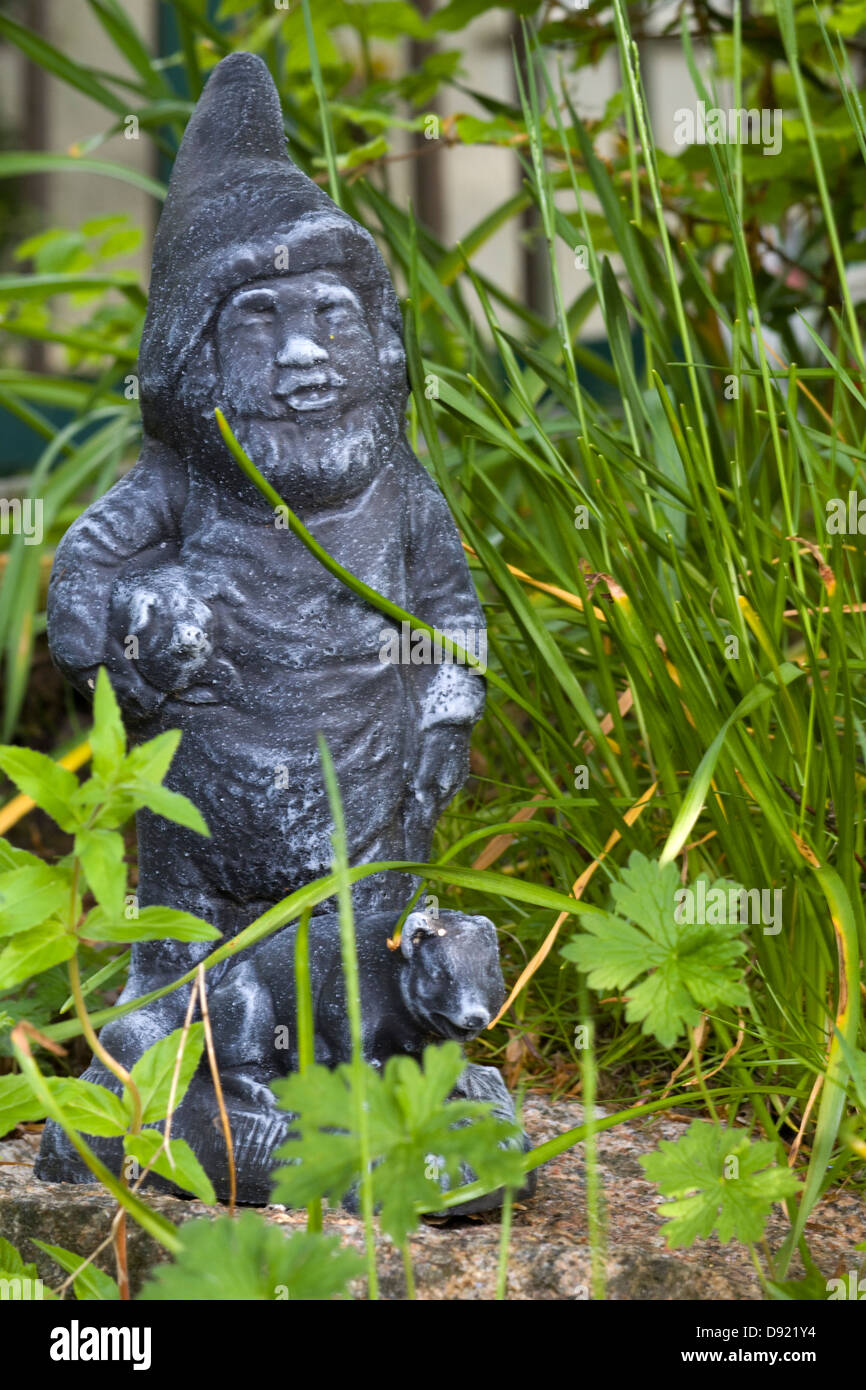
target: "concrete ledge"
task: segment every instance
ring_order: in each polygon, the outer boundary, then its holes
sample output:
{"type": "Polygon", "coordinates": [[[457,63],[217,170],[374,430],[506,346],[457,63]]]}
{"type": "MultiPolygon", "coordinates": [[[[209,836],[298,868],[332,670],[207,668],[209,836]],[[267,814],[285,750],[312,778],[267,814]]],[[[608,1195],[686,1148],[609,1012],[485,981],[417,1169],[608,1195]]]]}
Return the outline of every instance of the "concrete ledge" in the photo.
{"type": "MultiPolygon", "coordinates": [[[[667,1251],[660,1231],[659,1198],[636,1159],[655,1147],[660,1139],[677,1139],[694,1116],[685,1113],[605,1131],[597,1139],[608,1226],[608,1297],[615,1300],[746,1300],[760,1298],[760,1289],[747,1252],[739,1244],[703,1240],[687,1251],[667,1251]]],[[[509,1266],[508,1296],[520,1300],[579,1300],[587,1297],[590,1278],[583,1149],[579,1145],[540,1170],[537,1197],[515,1209],[509,1266]]],[[[30,1134],[0,1145],[0,1233],[36,1263],[45,1282],[59,1283],[58,1269],[30,1243],[33,1237],[87,1254],[107,1235],[115,1204],[98,1186],[41,1184],[31,1174],[39,1136],[30,1134]]],[[[498,1213],[444,1223],[437,1219],[423,1224],[412,1243],[419,1299],[485,1300],[494,1298],[499,1242],[498,1213]]],[[[806,1232],[814,1259],[827,1278],[840,1277],[859,1267],[862,1257],[853,1247],[866,1239],[866,1201],[844,1191],[823,1200],[806,1232]]],[[[524,1124],[535,1145],[583,1122],[582,1106],[530,1092],[524,1106],[524,1124]]],[[[131,1280],[137,1290],[151,1265],[165,1256],[152,1240],[130,1222],[128,1244],[131,1280]]],[[[406,1297],[401,1257],[388,1241],[379,1242],[381,1297],[397,1301],[406,1297]]],[[[201,1203],[153,1194],[148,1200],[175,1223],[214,1212],[201,1203]]],[[[326,1212],[325,1227],[360,1249],[363,1242],[361,1222],[342,1212],[326,1212]]],[[[273,1206],[263,1209],[268,1220],[292,1230],[304,1226],[305,1215],[273,1206]]],[[[787,1230],[783,1217],[773,1215],[768,1232],[770,1247],[778,1248],[787,1230]]],[[[97,1263],[113,1273],[110,1252],[97,1263]]]]}

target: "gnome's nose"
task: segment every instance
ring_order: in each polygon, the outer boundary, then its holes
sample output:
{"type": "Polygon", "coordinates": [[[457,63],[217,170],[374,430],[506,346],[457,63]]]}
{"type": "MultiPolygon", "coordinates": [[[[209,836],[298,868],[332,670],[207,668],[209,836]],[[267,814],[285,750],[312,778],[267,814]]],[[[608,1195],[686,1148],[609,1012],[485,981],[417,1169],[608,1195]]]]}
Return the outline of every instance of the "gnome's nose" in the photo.
{"type": "Polygon", "coordinates": [[[290,333],[276,357],[276,363],[283,367],[311,367],[328,360],[328,354],[326,349],[316,344],[313,340],[306,336],[290,333]]]}

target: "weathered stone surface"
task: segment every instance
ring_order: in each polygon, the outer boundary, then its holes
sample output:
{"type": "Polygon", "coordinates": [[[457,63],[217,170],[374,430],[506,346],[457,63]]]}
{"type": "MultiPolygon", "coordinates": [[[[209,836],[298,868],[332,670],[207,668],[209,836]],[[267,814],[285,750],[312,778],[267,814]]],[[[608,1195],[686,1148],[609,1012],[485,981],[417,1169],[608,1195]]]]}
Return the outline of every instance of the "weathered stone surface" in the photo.
{"type": "MultiPolygon", "coordinates": [[[[760,1287],[745,1248],[708,1239],[685,1251],[667,1251],[661,1231],[660,1197],[646,1180],[636,1158],[654,1148],[660,1139],[677,1139],[692,1114],[621,1126],[598,1135],[599,1164],[608,1224],[607,1295],[614,1300],[747,1300],[760,1298],[760,1287]]],[[[508,1297],[519,1300],[575,1300],[587,1297],[590,1275],[583,1147],[578,1146],[542,1168],[536,1199],[515,1210],[508,1273],[508,1297]]],[[[0,1146],[0,1233],[37,1264],[44,1278],[56,1285],[58,1277],[50,1262],[29,1243],[32,1236],[82,1252],[92,1251],[108,1231],[114,1205],[97,1187],[45,1185],[34,1181],[31,1169],[39,1137],[29,1136],[0,1146]]],[[[419,1298],[432,1300],[485,1300],[494,1298],[500,1235],[498,1214],[441,1224],[425,1223],[411,1242],[419,1298]]],[[[846,1191],[825,1198],[806,1230],[813,1257],[826,1278],[844,1276],[862,1261],[855,1246],[866,1239],[866,1202],[846,1191]]],[[[529,1093],[522,1112],[526,1128],[535,1145],[583,1122],[581,1106],[529,1093]]],[[[394,1300],[406,1298],[400,1253],[380,1239],[378,1251],[382,1298],[394,1300]]],[[[150,1263],[165,1256],[150,1239],[132,1227],[128,1236],[132,1284],[138,1288],[150,1263]]],[[[209,1214],[202,1204],[157,1195],[149,1200],[174,1222],[209,1214]]],[[[324,1225],[360,1250],[363,1240],[361,1222],[340,1212],[327,1212],[324,1225]]],[[[272,1207],[265,1209],[267,1219],[294,1231],[304,1225],[305,1215],[272,1207]]],[[[778,1248],[787,1232],[784,1217],[774,1215],[767,1230],[770,1248],[778,1248]]],[[[111,1254],[97,1262],[111,1273],[111,1254]]]]}

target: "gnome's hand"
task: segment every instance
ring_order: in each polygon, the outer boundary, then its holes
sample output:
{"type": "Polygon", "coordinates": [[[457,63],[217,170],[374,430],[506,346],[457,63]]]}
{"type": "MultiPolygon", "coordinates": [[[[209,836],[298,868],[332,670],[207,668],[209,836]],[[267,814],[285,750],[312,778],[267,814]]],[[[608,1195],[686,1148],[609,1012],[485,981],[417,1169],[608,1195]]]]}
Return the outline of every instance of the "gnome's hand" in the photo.
{"type": "Polygon", "coordinates": [[[418,812],[432,825],[451,800],[468,775],[468,734],[462,726],[440,724],[423,731],[421,738],[420,758],[413,782],[413,790],[418,812]]]}
{"type": "Polygon", "coordinates": [[[144,680],[158,691],[176,693],[185,690],[199,680],[213,653],[214,616],[209,606],[186,587],[179,567],[166,567],[152,575],[126,581],[114,596],[115,633],[122,643],[124,654],[144,680]]]}

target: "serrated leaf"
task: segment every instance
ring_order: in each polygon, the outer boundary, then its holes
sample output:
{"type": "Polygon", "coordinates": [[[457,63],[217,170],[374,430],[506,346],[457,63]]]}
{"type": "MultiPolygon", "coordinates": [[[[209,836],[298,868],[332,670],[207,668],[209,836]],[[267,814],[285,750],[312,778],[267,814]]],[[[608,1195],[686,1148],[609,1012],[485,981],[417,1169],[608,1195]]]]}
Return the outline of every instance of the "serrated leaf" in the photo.
{"type": "Polygon", "coordinates": [[[47,1083],[52,1094],[64,1110],[66,1117],[76,1129],[86,1134],[106,1137],[124,1135],[129,1125],[129,1115],[119,1096],[101,1085],[76,1078],[55,1078],[48,1079],[47,1083]]]}
{"type": "Polygon", "coordinates": [[[188,1143],[182,1139],[169,1139],[169,1153],[162,1150],[163,1136],[158,1130],[146,1129],[139,1133],[127,1135],[124,1141],[124,1149],[127,1155],[137,1160],[142,1168],[150,1166],[154,1172],[192,1193],[208,1205],[215,1205],[216,1199],[211,1182],[188,1143]]]}
{"type": "Polygon", "coordinates": [[[191,914],[163,906],[152,906],[139,909],[137,916],[127,919],[121,914],[112,916],[101,907],[94,908],[86,918],[80,933],[85,939],[99,941],[133,942],[148,940],[173,939],[183,941],[205,941],[218,939],[221,934],[215,927],[191,914]]]}
{"type": "Polygon", "coordinates": [[[33,750],[10,745],[0,745],[0,767],[22,792],[48,813],[62,829],[72,833],[81,822],[70,803],[79,786],[78,778],[70,771],[43,754],[33,750]]]}
{"type": "MultiPolygon", "coordinates": [[[[45,1111],[26,1079],[20,1075],[6,1074],[0,1076],[0,1140],[20,1123],[36,1122],[45,1118],[45,1111]]],[[[0,1264],[5,1265],[0,1243],[0,1264]]]]}
{"type": "Polygon", "coordinates": [[[280,1228],[267,1224],[260,1215],[245,1211],[235,1219],[223,1216],[216,1219],[187,1221],[180,1229],[181,1253],[173,1263],[158,1265],[138,1297],[142,1301],[271,1301],[275,1300],[322,1301],[344,1296],[349,1281],[362,1273],[365,1264],[356,1250],[340,1248],[338,1236],[298,1231],[287,1237],[280,1228]]]}
{"type": "MultiPolygon", "coordinates": [[[[142,1108],[142,1123],[151,1123],[166,1118],[172,1081],[183,1029],[177,1029],[150,1047],[134,1065],[130,1074],[140,1093],[142,1108]]],[[[175,1106],[180,1104],[201,1058],[204,1045],[204,1026],[201,1021],[191,1024],[186,1037],[175,1095],[175,1106]]],[[[132,1113],[131,1101],[126,1087],[122,1097],[128,1113],[132,1113]]]]}
{"type": "MultiPolygon", "coordinates": [[[[86,1265],[74,1279],[74,1287],[77,1301],[114,1301],[120,1298],[118,1285],[110,1276],[97,1268],[92,1263],[86,1265]]],[[[63,1247],[49,1244],[34,1238],[33,1243],[54,1259],[68,1274],[74,1274],[84,1263],[84,1257],[77,1255],[63,1247]]]]}
{"type": "MultiPolygon", "coordinates": [[[[381,1075],[368,1066],[365,1091],[375,1204],[380,1205],[380,1227],[400,1245],[418,1224],[418,1204],[433,1212],[441,1207],[447,1189],[462,1184],[466,1165],[491,1189],[503,1185],[519,1185],[523,1176],[522,1155],[512,1147],[499,1147],[519,1134],[516,1126],[493,1117],[488,1103],[448,1099],[466,1063],[457,1044],[449,1043],[425,1049],[422,1068],[412,1057],[391,1057],[381,1075]]],[[[292,1113],[292,1134],[276,1153],[290,1164],[275,1173],[274,1200],[301,1207],[322,1196],[338,1203],[361,1177],[361,1156],[350,1067],[342,1066],[333,1071],[318,1065],[273,1085],[283,1107],[292,1113]]]]}
{"type": "Polygon", "coordinates": [[[134,815],[137,803],[128,791],[121,785],[113,785],[104,781],[100,776],[95,774],[81,785],[72,801],[75,810],[82,809],[92,829],[115,829],[125,823],[134,815]],[[91,810],[97,808],[95,819],[91,810]]]}
{"type": "Polygon", "coordinates": [[[664,1234],[670,1248],[692,1245],[696,1238],[707,1238],[715,1231],[722,1244],[733,1238],[752,1244],[761,1239],[774,1204],[794,1195],[800,1184],[789,1168],[775,1166],[776,1148],[769,1140],[751,1142],[744,1130],[733,1130],[704,1121],[695,1121],[678,1141],[661,1141],[656,1151],[638,1158],[649,1179],[657,1184],[662,1194],[674,1198],[658,1209],[665,1219],[664,1234]]]}
{"type": "Polygon", "coordinates": [[[68,933],[60,922],[53,920],[15,936],[0,954],[0,989],[6,989],[46,970],[52,966],[69,959],[75,953],[76,945],[74,937],[68,933]]]}
{"type": "Polygon", "coordinates": [[[121,779],[140,779],[147,783],[162,784],[176,753],[182,736],[180,730],[169,730],[132,749],[126,758],[121,773],[121,779]]]}
{"type": "Polygon", "coordinates": [[[0,937],[13,935],[40,924],[69,905],[70,886],[66,875],[44,863],[16,868],[0,875],[0,937]]]}
{"type": "Polygon", "coordinates": [[[75,854],[79,857],[88,884],[99,904],[110,914],[120,915],[123,909],[127,877],[124,859],[125,849],[123,837],[118,831],[106,829],[86,829],[78,832],[75,837],[75,854]]]}
{"type": "MultiPolygon", "coordinates": [[[[690,923],[676,919],[679,872],[673,862],[662,866],[635,850],[611,890],[613,911],[580,915],[584,931],[565,944],[561,953],[587,973],[590,986],[597,991],[627,990],[626,1017],[629,1022],[641,1022],[643,1032],[653,1034],[663,1047],[672,1048],[685,1029],[696,1026],[704,1010],[747,1004],[749,996],[739,977],[743,974],[739,960],[745,950],[738,923],[690,923]]],[[[740,886],[720,880],[706,890],[722,889],[727,894],[740,886]]]]}
{"type": "Polygon", "coordinates": [[[111,781],[118,772],[126,756],[126,737],[119,706],[105,668],[100,666],[96,681],[93,705],[94,722],[90,735],[93,772],[107,781],[111,781]]]}
{"type": "Polygon", "coordinates": [[[206,837],[211,834],[200,812],[188,798],[161,785],[136,777],[126,785],[126,790],[130,793],[137,807],[144,807],[176,823],[191,829],[206,837]]]}

